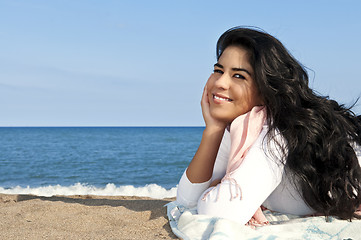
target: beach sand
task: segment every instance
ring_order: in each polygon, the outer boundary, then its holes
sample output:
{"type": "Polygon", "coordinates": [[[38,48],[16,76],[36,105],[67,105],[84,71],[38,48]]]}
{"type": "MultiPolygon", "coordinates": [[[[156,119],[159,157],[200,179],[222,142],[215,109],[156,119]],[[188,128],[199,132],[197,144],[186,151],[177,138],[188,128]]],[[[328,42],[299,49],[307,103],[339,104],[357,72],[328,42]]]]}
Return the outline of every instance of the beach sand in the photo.
{"type": "Polygon", "coordinates": [[[149,198],[113,196],[109,197],[99,196],[64,196],[42,197],[30,195],[14,195],[0,194],[0,239],[178,239],[171,231],[166,215],[166,207],[163,205],[175,199],[153,199],[149,198]]]}

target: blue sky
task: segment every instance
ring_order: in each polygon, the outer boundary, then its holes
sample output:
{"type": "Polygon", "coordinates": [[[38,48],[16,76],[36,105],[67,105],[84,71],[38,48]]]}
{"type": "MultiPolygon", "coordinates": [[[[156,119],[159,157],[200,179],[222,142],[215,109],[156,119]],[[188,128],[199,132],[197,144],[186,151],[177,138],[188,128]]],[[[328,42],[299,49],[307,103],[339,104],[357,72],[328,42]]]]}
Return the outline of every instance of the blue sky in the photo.
{"type": "MultiPolygon", "coordinates": [[[[361,93],[361,88],[359,72],[361,68],[361,1],[276,1],[169,1],[51,0],[0,0],[0,126],[204,126],[199,103],[202,90],[215,62],[215,45],[218,38],[225,30],[238,25],[249,25],[259,27],[280,39],[294,56],[310,70],[310,85],[319,92],[349,106],[361,93]]],[[[361,115],[361,101],[354,111],[361,115]]]]}

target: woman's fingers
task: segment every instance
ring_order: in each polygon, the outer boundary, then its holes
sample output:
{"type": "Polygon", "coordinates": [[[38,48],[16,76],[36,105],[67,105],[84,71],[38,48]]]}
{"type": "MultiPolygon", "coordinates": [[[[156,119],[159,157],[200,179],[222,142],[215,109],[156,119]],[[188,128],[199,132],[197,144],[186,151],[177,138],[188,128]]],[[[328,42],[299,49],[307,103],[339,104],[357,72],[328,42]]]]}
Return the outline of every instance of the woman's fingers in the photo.
{"type": "Polygon", "coordinates": [[[207,85],[205,85],[203,92],[201,101],[201,105],[204,105],[205,103],[209,104],[208,96],[208,92],[207,85]]]}
{"type": "Polygon", "coordinates": [[[208,93],[207,84],[204,88],[203,94],[202,95],[201,104],[203,116],[204,119],[207,123],[207,120],[210,116],[209,110],[209,106],[208,93]]]}

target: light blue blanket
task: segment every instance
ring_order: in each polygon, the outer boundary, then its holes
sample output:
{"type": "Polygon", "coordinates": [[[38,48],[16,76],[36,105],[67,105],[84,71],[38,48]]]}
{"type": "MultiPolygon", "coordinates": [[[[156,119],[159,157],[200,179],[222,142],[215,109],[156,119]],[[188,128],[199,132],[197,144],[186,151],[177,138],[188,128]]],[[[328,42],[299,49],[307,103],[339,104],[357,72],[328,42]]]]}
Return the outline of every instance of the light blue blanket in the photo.
{"type": "Polygon", "coordinates": [[[261,240],[265,239],[269,240],[288,239],[296,240],[301,239],[317,240],[326,239],[334,240],[339,239],[345,239],[361,240],[361,220],[354,220],[350,222],[343,220],[339,220],[333,217],[329,217],[329,222],[326,222],[325,217],[302,217],[277,213],[269,211],[264,211],[265,216],[269,220],[270,225],[265,226],[254,229],[247,226],[240,225],[235,222],[226,219],[213,217],[202,215],[197,215],[195,209],[187,209],[177,204],[177,202],[172,202],[167,205],[167,213],[172,231],[180,238],[186,240],[202,240],[209,239],[213,240],[220,239],[248,239],[261,240]]]}

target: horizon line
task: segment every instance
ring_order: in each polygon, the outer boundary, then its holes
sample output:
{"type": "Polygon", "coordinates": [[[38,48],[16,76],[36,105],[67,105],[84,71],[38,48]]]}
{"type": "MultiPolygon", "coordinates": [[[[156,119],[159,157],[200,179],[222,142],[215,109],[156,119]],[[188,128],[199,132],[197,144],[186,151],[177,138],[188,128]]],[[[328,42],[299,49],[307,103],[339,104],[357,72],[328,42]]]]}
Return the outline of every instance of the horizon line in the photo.
{"type": "Polygon", "coordinates": [[[148,127],[151,128],[155,128],[160,127],[158,128],[173,127],[171,128],[180,127],[206,127],[204,126],[187,125],[181,126],[168,125],[162,126],[146,126],[142,125],[134,126],[126,126],[128,125],[120,126],[114,126],[108,125],[110,126],[102,125],[98,125],[100,126],[95,125],[81,126],[82,125],[76,126],[78,125],[60,126],[62,125],[56,126],[52,125],[46,126],[42,126],[38,125],[40,126],[0,126],[0,128],[37,128],[35,127],[44,128],[48,127],[51,128],[67,128],[65,127],[74,128],[87,128],[85,127],[93,128],[91,127],[97,128],[95,127],[102,128],[108,128],[106,127],[113,128],[119,127],[130,128],[134,127],[135,128],[140,127],[144,128],[148,127]]]}

